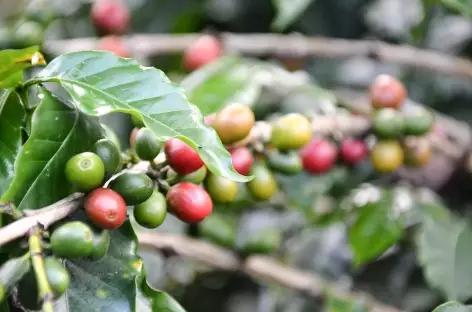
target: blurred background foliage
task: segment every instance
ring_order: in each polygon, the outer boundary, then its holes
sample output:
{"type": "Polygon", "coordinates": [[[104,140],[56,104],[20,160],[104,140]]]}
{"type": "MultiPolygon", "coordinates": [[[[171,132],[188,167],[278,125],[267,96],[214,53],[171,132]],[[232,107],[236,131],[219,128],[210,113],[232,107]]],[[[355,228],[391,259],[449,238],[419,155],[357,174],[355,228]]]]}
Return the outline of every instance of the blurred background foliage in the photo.
{"type": "MultiPolygon", "coordinates": [[[[278,177],[283,192],[282,197],[268,203],[256,203],[243,194],[237,203],[216,208],[217,228],[229,237],[229,247],[236,249],[264,229],[279,229],[283,246],[274,253],[275,257],[302,270],[314,272],[345,287],[367,291],[383,302],[411,311],[429,311],[447,299],[467,300],[472,294],[472,231],[467,223],[471,210],[469,193],[439,190],[439,194],[403,183],[393,185],[388,178],[375,176],[370,165],[366,163],[353,169],[340,166],[322,176],[299,175],[278,177]],[[461,213],[462,220],[449,215],[450,210],[461,213]],[[456,276],[452,283],[443,282],[449,276],[456,276]]],[[[277,32],[350,39],[375,39],[468,57],[472,56],[472,4],[466,0],[153,0],[126,0],[132,15],[132,24],[129,33],[171,33],[220,32],[253,33],[277,32]]],[[[150,64],[163,70],[174,80],[182,83],[191,98],[206,114],[234,99],[252,106],[261,120],[275,112],[340,113],[335,96],[324,88],[344,87],[365,90],[377,74],[387,73],[400,77],[407,87],[410,98],[462,121],[472,122],[472,81],[465,78],[358,57],[339,60],[330,60],[314,57],[299,59],[296,55],[278,59],[268,56],[261,61],[230,57],[218,61],[220,68],[216,73],[206,68],[203,81],[193,75],[187,76],[181,64],[181,55],[158,55],[149,60],[150,64]]],[[[276,285],[261,284],[243,276],[213,270],[187,259],[172,257],[143,249],[142,254],[152,284],[173,294],[189,312],[219,311],[224,312],[253,312],[364,311],[358,302],[341,302],[328,296],[324,305],[304,295],[276,285]]],[[[89,15],[92,1],[40,0],[0,0],[0,47],[17,48],[45,42],[49,40],[99,36],[92,24],[89,15]]],[[[157,231],[179,234],[197,235],[198,229],[188,227],[170,215],[157,231]]],[[[131,124],[127,117],[117,115],[105,118],[127,146],[131,124]]]]}

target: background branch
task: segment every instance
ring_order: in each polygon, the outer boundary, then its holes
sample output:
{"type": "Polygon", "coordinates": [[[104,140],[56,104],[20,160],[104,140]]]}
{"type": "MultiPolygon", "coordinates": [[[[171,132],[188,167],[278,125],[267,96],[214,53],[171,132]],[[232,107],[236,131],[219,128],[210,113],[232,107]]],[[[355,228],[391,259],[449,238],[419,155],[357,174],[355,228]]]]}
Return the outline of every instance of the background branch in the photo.
{"type": "Polygon", "coordinates": [[[361,301],[366,304],[371,312],[401,312],[401,310],[396,308],[385,305],[377,301],[367,294],[360,292],[351,292],[344,290],[339,286],[311,273],[298,270],[283,264],[267,256],[250,256],[245,260],[241,260],[237,255],[230,251],[206,242],[186,237],[177,236],[165,233],[149,232],[143,232],[138,234],[139,245],[163,251],[170,251],[177,255],[201,262],[216,268],[225,270],[241,272],[257,280],[262,280],[271,283],[276,283],[307,294],[316,298],[321,299],[328,293],[340,299],[361,301]]]}
{"type": "MultiPolygon", "coordinates": [[[[228,52],[256,56],[276,55],[281,56],[314,56],[332,59],[354,57],[373,57],[379,60],[442,72],[448,74],[472,78],[472,62],[466,59],[432,51],[418,49],[407,45],[394,45],[377,41],[336,39],[320,37],[308,37],[298,34],[281,35],[277,34],[245,34],[221,33],[220,37],[225,48],[228,52]]],[[[143,59],[151,55],[181,53],[202,34],[136,34],[123,37],[125,43],[134,55],[143,59]]],[[[97,38],[78,38],[62,40],[50,40],[45,42],[44,50],[56,54],[60,54],[74,51],[95,49],[97,42],[97,38]]]]}

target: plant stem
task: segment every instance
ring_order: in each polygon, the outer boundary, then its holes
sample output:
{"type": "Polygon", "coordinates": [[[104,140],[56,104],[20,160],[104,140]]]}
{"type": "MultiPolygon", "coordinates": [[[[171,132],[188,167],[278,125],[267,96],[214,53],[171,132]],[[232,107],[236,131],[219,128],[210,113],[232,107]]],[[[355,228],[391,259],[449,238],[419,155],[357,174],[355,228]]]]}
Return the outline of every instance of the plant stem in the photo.
{"type": "Polygon", "coordinates": [[[53,293],[48,281],[44,264],[41,245],[41,229],[37,226],[32,229],[28,240],[32,264],[34,271],[38,288],[38,292],[39,298],[42,302],[42,312],[54,312],[53,303],[53,293]]]}
{"type": "Polygon", "coordinates": [[[6,201],[8,202],[0,202],[0,213],[4,213],[10,215],[16,220],[18,220],[24,217],[24,214],[18,210],[17,210],[15,206],[11,201],[6,201]]]}
{"type": "Polygon", "coordinates": [[[165,160],[159,163],[157,163],[153,161],[149,162],[151,163],[151,168],[157,171],[159,171],[164,168],[164,167],[168,165],[168,164],[167,160],[165,160]]]}

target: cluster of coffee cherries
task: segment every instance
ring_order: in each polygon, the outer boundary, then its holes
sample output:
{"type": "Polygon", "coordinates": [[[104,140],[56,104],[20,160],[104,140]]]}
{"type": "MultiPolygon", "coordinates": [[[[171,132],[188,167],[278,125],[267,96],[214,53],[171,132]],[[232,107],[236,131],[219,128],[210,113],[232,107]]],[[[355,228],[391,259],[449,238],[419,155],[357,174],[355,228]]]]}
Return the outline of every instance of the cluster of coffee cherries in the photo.
{"type": "Polygon", "coordinates": [[[410,167],[419,167],[424,165],[431,159],[432,149],[430,142],[426,137],[431,131],[434,125],[434,113],[423,107],[415,107],[408,110],[404,105],[407,98],[407,92],[403,84],[398,80],[391,76],[383,74],[378,76],[370,86],[370,95],[371,105],[373,109],[372,124],[372,130],[377,140],[371,151],[371,158],[373,166],[378,172],[385,173],[390,173],[395,171],[403,165],[410,167]]]}
{"type": "MultiPolygon", "coordinates": [[[[131,15],[129,9],[122,0],[98,0],[93,3],[90,14],[92,22],[100,34],[105,36],[100,38],[96,46],[96,50],[105,50],[113,52],[119,56],[124,57],[130,57],[131,54],[129,49],[121,38],[121,35],[126,32],[129,28],[131,20],[131,15]]],[[[219,58],[223,52],[223,48],[219,40],[214,36],[207,34],[203,34],[186,49],[183,56],[183,64],[186,70],[192,71],[219,58]]]]}

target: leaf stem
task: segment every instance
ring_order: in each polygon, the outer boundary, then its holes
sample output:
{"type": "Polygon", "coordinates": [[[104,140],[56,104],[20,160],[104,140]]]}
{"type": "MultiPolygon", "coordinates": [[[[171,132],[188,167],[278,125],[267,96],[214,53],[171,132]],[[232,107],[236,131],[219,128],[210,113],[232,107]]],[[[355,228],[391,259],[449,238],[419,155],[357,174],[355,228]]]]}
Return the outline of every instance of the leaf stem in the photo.
{"type": "Polygon", "coordinates": [[[41,230],[39,226],[35,226],[30,232],[29,241],[28,239],[29,244],[30,254],[38,288],[38,292],[39,298],[42,302],[42,312],[54,312],[53,303],[53,293],[48,281],[44,264],[41,243],[41,230]]]}
{"type": "Polygon", "coordinates": [[[18,210],[17,210],[15,206],[11,201],[6,201],[8,202],[0,202],[0,213],[2,213],[10,215],[16,220],[18,220],[24,217],[24,214],[18,210]]]}

